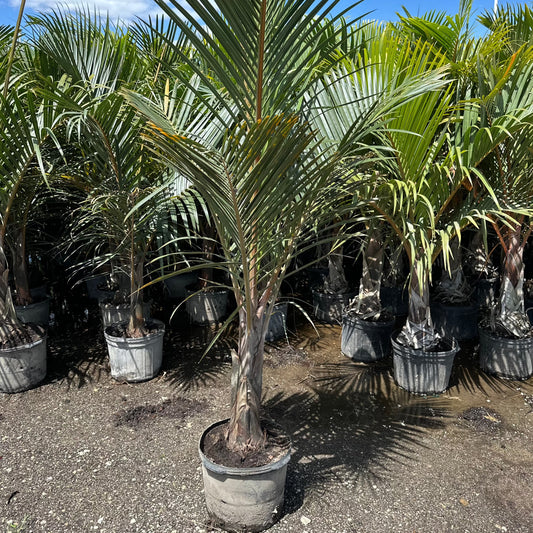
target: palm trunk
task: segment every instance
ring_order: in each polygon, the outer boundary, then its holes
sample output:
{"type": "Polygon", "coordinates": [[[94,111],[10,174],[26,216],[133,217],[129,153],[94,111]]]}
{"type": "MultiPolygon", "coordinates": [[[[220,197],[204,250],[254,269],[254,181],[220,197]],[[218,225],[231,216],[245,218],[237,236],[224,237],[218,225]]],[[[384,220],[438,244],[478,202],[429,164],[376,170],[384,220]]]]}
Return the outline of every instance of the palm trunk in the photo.
{"type": "Polygon", "coordinates": [[[479,277],[484,277],[487,279],[494,277],[496,273],[496,269],[492,263],[491,259],[487,252],[483,243],[483,234],[481,229],[477,230],[472,239],[470,245],[470,251],[472,258],[470,267],[472,272],[479,277]]]}
{"type": "Polygon", "coordinates": [[[432,322],[430,309],[429,272],[424,267],[424,265],[418,265],[419,259],[412,264],[409,285],[409,297],[408,318],[397,339],[400,343],[415,349],[422,349],[427,350],[432,348],[438,343],[440,336],[435,330],[432,322]]]}
{"type": "Polygon", "coordinates": [[[498,307],[496,311],[495,325],[500,327],[513,336],[518,338],[526,336],[531,330],[531,325],[525,312],[523,287],[524,281],[524,268],[523,255],[525,244],[522,240],[521,235],[521,225],[516,225],[512,228],[508,229],[507,236],[507,250],[504,262],[502,274],[502,280],[498,307]]]}
{"type": "Polygon", "coordinates": [[[13,256],[13,273],[16,292],[16,304],[22,306],[31,304],[33,302],[30,291],[27,266],[25,242],[25,233],[24,229],[21,229],[15,233],[13,256]]]}
{"type": "Polygon", "coordinates": [[[250,325],[247,320],[246,311],[242,308],[239,313],[239,341],[238,352],[232,352],[232,396],[231,415],[227,435],[228,445],[230,449],[243,454],[250,450],[260,448],[265,443],[265,437],[261,427],[260,418],[260,412],[262,388],[262,376],[264,349],[264,343],[266,328],[266,317],[263,309],[254,314],[250,325]]]}
{"type": "Polygon", "coordinates": [[[374,229],[369,232],[368,239],[363,251],[362,262],[362,272],[356,309],[357,314],[365,318],[379,317],[382,309],[380,295],[381,283],[383,271],[383,245],[381,239],[381,235],[379,229],[374,229]]]}
{"type": "Polygon", "coordinates": [[[469,293],[462,265],[462,251],[459,239],[455,237],[450,244],[451,253],[449,259],[450,269],[444,271],[436,289],[437,294],[439,299],[444,302],[463,303],[469,301],[469,293]]]}
{"type": "Polygon", "coordinates": [[[343,246],[336,247],[335,253],[328,254],[328,278],[325,284],[325,292],[335,294],[342,294],[348,292],[349,286],[345,276],[343,264],[343,246]]]}
{"type": "MultiPolygon", "coordinates": [[[[0,239],[0,325],[10,324],[19,325],[19,323],[13,303],[11,292],[8,282],[9,272],[7,261],[4,251],[3,244],[0,239]]],[[[2,336],[0,335],[0,341],[2,336]]]]}
{"type": "Polygon", "coordinates": [[[140,290],[143,284],[144,262],[141,255],[137,255],[132,258],[131,270],[130,301],[130,318],[127,330],[128,336],[135,338],[141,337],[146,334],[146,330],[144,326],[143,305],[142,291],[140,290]]]}

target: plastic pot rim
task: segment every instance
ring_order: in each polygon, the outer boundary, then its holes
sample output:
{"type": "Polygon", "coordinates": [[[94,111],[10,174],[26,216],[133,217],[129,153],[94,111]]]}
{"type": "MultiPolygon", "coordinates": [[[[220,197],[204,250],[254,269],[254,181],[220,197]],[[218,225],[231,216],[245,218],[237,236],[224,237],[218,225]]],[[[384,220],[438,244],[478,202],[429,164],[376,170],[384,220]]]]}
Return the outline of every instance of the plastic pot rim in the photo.
{"type": "Polygon", "coordinates": [[[479,334],[491,339],[498,341],[504,341],[509,343],[520,344],[529,344],[529,343],[533,344],[533,336],[525,337],[508,337],[496,334],[489,329],[483,328],[480,325],[479,330],[479,334]]]}
{"type": "Polygon", "coordinates": [[[147,335],[142,337],[137,338],[133,338],[121,336],[115,336],[110,334],[107,330],[112,327],[118,325],[116,324],[126,325],[128,321],[115,322],[107,326],[104,330],[104,336],[106,341],[114,343],[129,344],[141,344],[148,340],[152,340],[164,335],[165,331],[165,324],[160,320],[151,318],[148,322],[154,323],[158,326],[158,330],[147,335]]]}
{"type": "Polygon", "coordinates": [[[289,445],[284,456],[272,463],[256,467],[229,467],[215,463],[206,457],[203,451],[204,440],[207,434],[213,429],[228,422],[229,418],[213,423],[203,431],[199,441],[198,448],[199,455],[203,465],[209,470],[217,474],[245,477],[254,476],[281,469],[289,462],[291,455],[291,445],[289,445]]]}
{"type": "Polygon", "coordinates": [[[395,322],[396,318],[394,317],[390,319],[386,320],[367,320],[357,316],[347,314],[343,314],[342,321],[344,326],[345,322],[353,326],[360,324],[368,325],[371,328],[377,328],[384,327],[382,328],[393,326],[395,322]]]}
{"type": "Polygon", "coordinates": [[[401,330],[396,330],[391,336],[391,342],[393,349],[396,348],[401,351],[403,355],[414,358],[419,357],[430,358],[434,359],[441,358],[445,358],[456,354],[460,349],[458,341],[454,338],[444,338],[441,340],[450,344],[450,349],[446,350],[432,351],[426,351],[422,349],[416,349],[411,346],[407,346],[399,343],[396,339],[401,330]]]}
{"type": "Polygon", "coordinates": [[[0,348],[0,357],[6,355],[25,350],[30,349],[44,342],[47,338],[47,333],[45,332],[42,337],[35,341],[31,343],[26,344],[8,348],[0,348]]]}

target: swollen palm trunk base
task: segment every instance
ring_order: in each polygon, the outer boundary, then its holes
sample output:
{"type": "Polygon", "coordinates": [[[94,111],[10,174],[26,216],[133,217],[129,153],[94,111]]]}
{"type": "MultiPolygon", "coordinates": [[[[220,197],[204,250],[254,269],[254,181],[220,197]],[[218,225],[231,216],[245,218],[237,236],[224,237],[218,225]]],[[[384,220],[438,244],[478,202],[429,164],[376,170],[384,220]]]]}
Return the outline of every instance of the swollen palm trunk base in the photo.
{"type": "Polygon", "coordinates": [[[287,466],[290,459],[290,447],[280,459],[273,463],[258,467],[246,468],[228,467],[214,463],[204,455],[204,441],[207,434],[214,428],[228,422],[224,420],[216,423],[209,427],[202,435],[199,445],[199,454],[201,459],[206,503],[208,513],[216,525],[230,531],[236,531],[259,532],[269,528],[280,518],[283,505],[287,466]]]}
{"type": "Polygon", "coordinates": [[[12,348],[0,350],[0,392],[10,393],[21,392],[30,389],[39,383],[45,378],[47,369],[46,352],[46,336],[32,343],[12,348]]]}

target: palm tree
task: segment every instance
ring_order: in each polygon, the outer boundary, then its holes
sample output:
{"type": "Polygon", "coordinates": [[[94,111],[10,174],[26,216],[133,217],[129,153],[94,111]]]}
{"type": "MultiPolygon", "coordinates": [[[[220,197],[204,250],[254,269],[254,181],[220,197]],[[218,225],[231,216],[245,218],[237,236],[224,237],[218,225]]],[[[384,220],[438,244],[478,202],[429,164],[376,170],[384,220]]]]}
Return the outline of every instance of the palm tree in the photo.
{"type": "Polygon", "coordinates": [[[479,81],[477,87],[477,105],[469,114],[469,119],[463,126],[463,151],[460,157],[462,168],[477,169],[476,180],[483,178],[485,182],[477,184],[481,194],[484,187],[492,189],[493,205],[489,214],[489,219],[499,239],[504,255],[499,305],[493,309],[492,330],[518,338],[528,336],[532,328],[524,311],[523,292],[524,271],[523,252],[532,229],[530,219],[533,199],[531,147],[533,136],[533,47],[524,48],[502,60],[494,56],[479,64],[479,81]]]}
{"type": "Polygon", "coordinates": [[[260,421],[264,340],[272,307],[297,245],[306,227],[319,215],[325,186],[330,181],[336,155],[318,154],[319,140],[305,119],[304,97],[337,48],[337,40],[331,37],[343,34],[336,24],[338,17],[328,18],[338,1],[255,0],[241,3],[222,0],[207,2],[191,0],[189,4],[194,13],[175,2],[158,4],[189,38],[199,60],[182,54],[182,59],[195,71],[217,103],[207,103],[223,126],[223,141],[214,144],[175,126],[161,110],[139,95],[129,94],[128,98],[148,119],[146,134],[160,154],[194,184],[208,205],[217,229],[236,300],[239,319],[238,349],[233,354],[232,404],[227,436],[229,448],[242,453],[262,447],[265,437],[260,421]]]}
{"type": "MultiPolygon", "coordinates": [[[[374,152],[380,147],[389,147],[368,166],[367,175],[355,176],[351,183],[351,193],[362,201],[367,222],[366,239],[362,247],[363,269],[359,294],[352,304],[356,313],[367,319],[379,317],[381,312],[380,289],[383,265],[383,251],[387,238],[387,231],[383,229],[383,221],[389,222],[390,230],[395,232],[408,253],[424,245],[420,240],[415,244],[409,245],[407,222],[398,220],[403,216],[413,217],[412,202],[422,201],[420,194],[425,194],[430,185],[425,181],[436,158],[441,156],[437,147],[432,146],[437,132],[441,135],[441,144],[444,138],[439,128],[447,110],[445,105],[449,96],[442,97],[441,91],[447,83],[446,58],[431,45],[421,40],[413,42],[407,40],[392,26],[385,27],[374,25],[373,37],[365,42],[361,52],[355,59],[345,60],[340,67],[324,77],[317,94],[317,106],[312,119],[329,143],[342,145],[353,127],[360,121],[378,122],[381,126],[375,130],[373,140],[368,141],[374,152]]],[[[431,232],[432,220],[426,218],[422,234],[431,232]]],[[[352,159],[342,160],[342,166],[349,172],[352,159]]]]}
{"type": "MultiPolygon", "coordinates": [[[[0,99],[0,171],[3,178],[0,193],[0,255],[3,259],[0,268],[2,280],[0,284],[0,301],[2,319],[12,324],[18,325],[13,305],[13,299],[7,283],[8,278],[5,251],[6,245],[10,244],[13,251],[14,275],[18,299],[24,304],[31,301],[27,278],[25,245],[27,221],[39,188],[43,188],[48,180],[52,179],[58,163],[62,165],[62,155],[57,135],[64,123],[64,109],[48,97],[35,94],[37,84],[31,79],[11,86],[8,97],[0,99]],[[5,239],[9,230],[10,242],[5,239]]],[[[51,91],[70,91],[63,82],[51,82],[51,91]]]]}

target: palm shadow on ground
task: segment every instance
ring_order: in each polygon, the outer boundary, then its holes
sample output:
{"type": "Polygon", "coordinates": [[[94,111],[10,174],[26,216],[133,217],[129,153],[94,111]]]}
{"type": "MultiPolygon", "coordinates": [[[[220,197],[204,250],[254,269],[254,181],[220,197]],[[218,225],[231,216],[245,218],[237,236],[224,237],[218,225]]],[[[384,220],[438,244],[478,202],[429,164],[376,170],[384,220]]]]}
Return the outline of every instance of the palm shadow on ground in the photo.
{"type": "Polygon", "coordinates": [[[103,376],[109,373],[109,369],[107,349],[99,316],[93,319],[89,317],[87,321],[81,321],[50,331],[48,337],[48,364],[46,382],[66,384],[67,388],[80,388],[91,383],[100,381],[103,376]]]}
{"type": "Polygon", "coordinates": [[[236,346],[234,334],[231,328],[221,334],[211,349],[206,354],[205,350],[220,331],[221,325],[201,326],[194,326],[189,324],[184,316],[178,322],[178,326],[174,328],[169,328],[165,340],[162,372],[164,379],[183,391],[193,390],[213,382],[221,375],[228,371],[231,361],[231,349],[236,346]]]}
{"type": "Polygon", "coordinates": [[[280,392],[264,402],[265,413],[290,431],[293,442],[293,454],[288,473],[285,512],[292,513],[301,507],[306,493],[313,491],[324,492],[328,490],[327,486],[340,483],[352,490],[372,487],[376,481],[387,475],[391,462],[409,463],[416,460],[417,448],[424,445],[423,438],[427,429],[444,427],[445,420],[449,415],[442,399],[413,397],[393,384],[386,365],[356,365],[348,361],[345,365],[325,365],[315,370],[307,391],[287,395],[280,392]]]}

